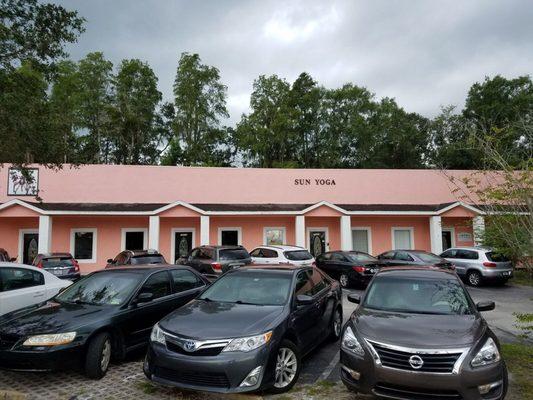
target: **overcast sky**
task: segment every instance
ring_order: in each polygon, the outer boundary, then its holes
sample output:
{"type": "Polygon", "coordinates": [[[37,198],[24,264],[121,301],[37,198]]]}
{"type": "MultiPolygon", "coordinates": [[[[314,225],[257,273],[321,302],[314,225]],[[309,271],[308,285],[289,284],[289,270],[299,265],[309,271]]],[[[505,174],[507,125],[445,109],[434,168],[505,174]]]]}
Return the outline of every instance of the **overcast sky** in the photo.
{"type": "Polygon", "coordinates": [[[261,74],[277,74],[291,82],[304,70],[325,86],[331,89],[349,81],[367,88],[379,97],[393,97],[408,111],[415,111],[427,116],[436,115],[442,105],[454,104],[462,107],[468,89],[472,83],[497,74],[512,77],[533,73],[533,0],[378,1],[342,1],[198,0],[194,1],[158,0],[60,0],[65,7],[76,10],[87,19],[86,30],[77,43],[67,48],[75,60],[92,51],[101,51],[116,65],[124,58],[138,58],[148,62],[159,78],[159,88],[166,100],[172,100],[172,86],[179,57],[182,52],[198,52],[204,62],[220,69],[222,81],[228,86],[228,107],[232,124],[248,109],[253,80],[261,74]]]}

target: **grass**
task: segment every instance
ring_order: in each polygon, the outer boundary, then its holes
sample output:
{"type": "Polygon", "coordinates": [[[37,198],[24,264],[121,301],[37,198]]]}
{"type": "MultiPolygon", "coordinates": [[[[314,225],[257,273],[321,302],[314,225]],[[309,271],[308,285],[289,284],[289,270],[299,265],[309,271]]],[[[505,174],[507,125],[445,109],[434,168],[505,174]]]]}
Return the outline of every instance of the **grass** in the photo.
{"type": "Polygon", "coordinates": [[[149,382],[138,382],[136,386],[146,394],[152,394],[156,392],[157,391],[157,387],[153,385],[149,382]]]}
{"type": "Polygon", "coordinates": [[[507,365],[509,372],[512,376],[513,385],[513,398],[520,399],[533,399],[533,381],[531,378],[531,372],[533,369],[533,346],[524,344],[502,344],[502,355],[507,365]]]}
{"type": "Polygon", "coordinates": [[[514,275],[510,282],[517,284],[531,286],[533,286],[533,280],[531,276],[532,275],[529,275],[527,271],[523,270],[514,270],[514,275]]]}

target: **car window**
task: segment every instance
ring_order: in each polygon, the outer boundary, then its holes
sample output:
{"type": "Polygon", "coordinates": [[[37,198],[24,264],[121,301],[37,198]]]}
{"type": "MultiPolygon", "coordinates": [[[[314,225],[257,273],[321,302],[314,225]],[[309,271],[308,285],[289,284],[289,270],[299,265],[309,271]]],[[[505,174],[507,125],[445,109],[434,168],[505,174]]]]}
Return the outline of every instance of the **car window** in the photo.
{"type": "Polygon", "coordinates": [[[201,249],[197,248],[193,250],[192,251],[190,256],[193,258],[198,258],[198,257],[200,253],[200,250],[201,249]]]}
{"type": "Polygon", "coordinates": [[[486,256],[489,261],[496,262],[508,262],[511,260],[508,258],[504,255],[500,253],[494,252],[488,252],[487,251],[486,256]]]}
{"type": "Polygon", "coordinates": [[[163,256],[161,255],[138,255],[140,256],[135,256],[131,258],[131,264],[133,265],[146,264],[165,264],[166,262],[163,256]]]}
{"type": "Polygon", "coordinates": [[[297,276],[296,279],[295,294],[296,296],[301,295],[313,296],[313,284],[310,276],[308,271],[300,271],[297,276]]]}
{"type": "Polygon", "coordinates": [[[457,249],[456,257],[454,257],[458,259],[475,260],[479,258],[479,257],[478,253],[475,251],[459,249],[458,251],[457,249]]]}
{"type": "Polygon", "coordinates": [[[11,268],[0,268],[0,291],[4,292],[14,290],[37,286],[44,285],[44,275],[40,272],[22,268],[11,268]]]}
{"type": "Polygon", "coordinates": [[[313,285],[313,290],[312,288],[313,295],[315,295],[319,293],[323,290],[328,286],[328,282],[324,276],[317,270],[313,269],[309,271],[313,285]]]}
{"type": "Polygon", "coordinates": [[[447,250],[441,254],[441,257],[446,258],[455,258],[456,256],[457,251],[454,249],[450,249],[448,250],[447,250]]]}
{"type": "Polygon", "coordinates": [[[382,259],[392,260],[394,257],[395,252],[393,251],[389,251],[391,252],[387,252],[380,255],[379,258],[382,259]]]}
{"type": "Polygon", "coordinates": [[[318,261],[327,261],[331,259],[332,257],[332,253],[321,253],[317,258],[318,261]]]}
{"type": "Polygon", "coordinates": [[[210,249],[202,248],[204,249],[200,249],[198,256],[199,259],[209,260],[210,259],[214,259],[214,255],[212,250],[210,249]]]}
{"type": "Polygon", "coordinates": [[[256,248],[249,254],[253,257],[255,257],[259,258],[263,257],[262,253],[262,249],[258,248],[256,248]]]}
{"type": "Polygon", "coordinates": [[[293,261],[303,261],[312,259],[314,257],[306,250],[293,250],[291,251],[285,251],[284,254],[287,259],[293,261]]]}
{"type": "Polygon", "coordinates": [[[361,262],[376,261],[378,260],[374,257],[366,253],[360,252],[349,252],[351,253],[347,253],[347,257],[351,260],[357,262],[361,262]]]}
{"type": "Polygon", "coordinates": [[[41,263],[43,268],[49,268],[66,267],[70,267],[74,266],[73,258],[69,257],[53,257],[51,258],[43,258],[41,263]]]}
{"type": "Polygon", "coordinates": [[[201,286],[204,284],[195,274],[190,271],[186,270],[171,270],[170,272],[172,277],[174,293],[177,293],[196,288],[201,286]]]}
{"type": "Polygon", "coordinates": [[[396,251],[394,258],[395,260],[406,261],[414,261],[414,260],[407,252],[403,251],[396,251]]]}
{"type": "Polygon", "coordinates": [[[158,272],[150,276],[141,289],[140,293],[152,293],[154,299],[160,298],[168,295],[171,293],[169,276],[166,271],[161,271],[163,272],[158,272]]]}
{"type": "Polygon", "coordinates": [[[221,261],[232,260],[241,260],[246,259],[250,257],[249,253],[244,249],[221,249],[219,252],[219,258],[221,261]]]}
{"type": "Polygon", "coordinates": [[[429,263],[433,263],[433,264],[442,262],[443,261],[442,258],[434,254],[426,252],[419,252],[415,254],[424,262],[429,263]]]}
{"type": "Polygon", "coordinates": [[[347,261],[346,257],[343,255],[339,253],[333,253],[331,256],[331,260],[334,261],[338,261],[343,262],[347,261]]]}

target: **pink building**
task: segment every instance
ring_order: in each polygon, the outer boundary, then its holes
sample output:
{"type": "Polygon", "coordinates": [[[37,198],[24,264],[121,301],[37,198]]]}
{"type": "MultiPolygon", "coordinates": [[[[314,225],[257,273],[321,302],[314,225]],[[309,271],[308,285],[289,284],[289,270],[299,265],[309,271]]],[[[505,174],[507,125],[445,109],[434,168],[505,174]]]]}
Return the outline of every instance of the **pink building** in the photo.
{"type": "MultiPolygon", "coordinates": [[[[475,241],[473,226],[483,227],[483,207],[462,203],[453,190],[453,185],[440,170],[345,170],[208,168],[110,165],[88,165],[75,168],[68,165],[56,172],[37,165],[31,171],[35,179],[28,185],[17,170],[5,164],[0,170],[0,246],[23,262],[29,262],[37,252],[70,252],[79,260],[83,273],[104,267],[107,260],[125,249],[146,248],[158,249],[171,261],[193,247],[205,244],[241,244],[249,250],[260,244],[294,244],[306,247],[315,252],[338,249],[366,251],[374,255],[395,248],[415,248],[440,253],[444,247],[473,245],[475,241]]],[[[469,171],[447,171],[457,177],[468,175],[469,171]]]]}

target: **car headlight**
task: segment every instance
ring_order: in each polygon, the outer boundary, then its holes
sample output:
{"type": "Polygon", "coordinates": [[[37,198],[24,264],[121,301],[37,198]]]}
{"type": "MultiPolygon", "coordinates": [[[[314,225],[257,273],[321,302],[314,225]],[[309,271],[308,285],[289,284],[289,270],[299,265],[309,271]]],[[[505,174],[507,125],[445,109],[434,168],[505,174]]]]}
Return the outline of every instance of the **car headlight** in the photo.
{"type": "Polygon", "coordinates": [[[238,338],[231,340],[222,351],[225,352],[235,351],[246,352],[253,350],[269,342],[272,335],[272,331],[263,334],[249,337],[238,338]]]}
{"type": "Polygon", "coordinates": [[[155,342],[162,343],[160,344],[166,345],[165,335],[164,334],[157,323],[153,326],[153,328],[150,335],[150,341],[155,342]]]}
{"type": "Polygon", "coordinates": [[[67,344],[73,341],[76,336],[76,332],[65,332],[67,333],[48,334],[32,336],[25,340],[22,346],[53,346],[67,344]]]}
{"type": "Polygon", "coordinates": [[[357,339],[350,326],[348,326],[345,331],[342,340],[341,347],[348,351],[349,351],[359,356],[364,356],[364,350],[360,343],[357,339]]]}
{"type": "Polygon", "coordinates": [[[477,367],[492,364],[497,362],[501,360],[500,354],[496,345],[493,339],[489,337],[483,346],[474,357],[471,362],[472,367],[477,367]]]}

